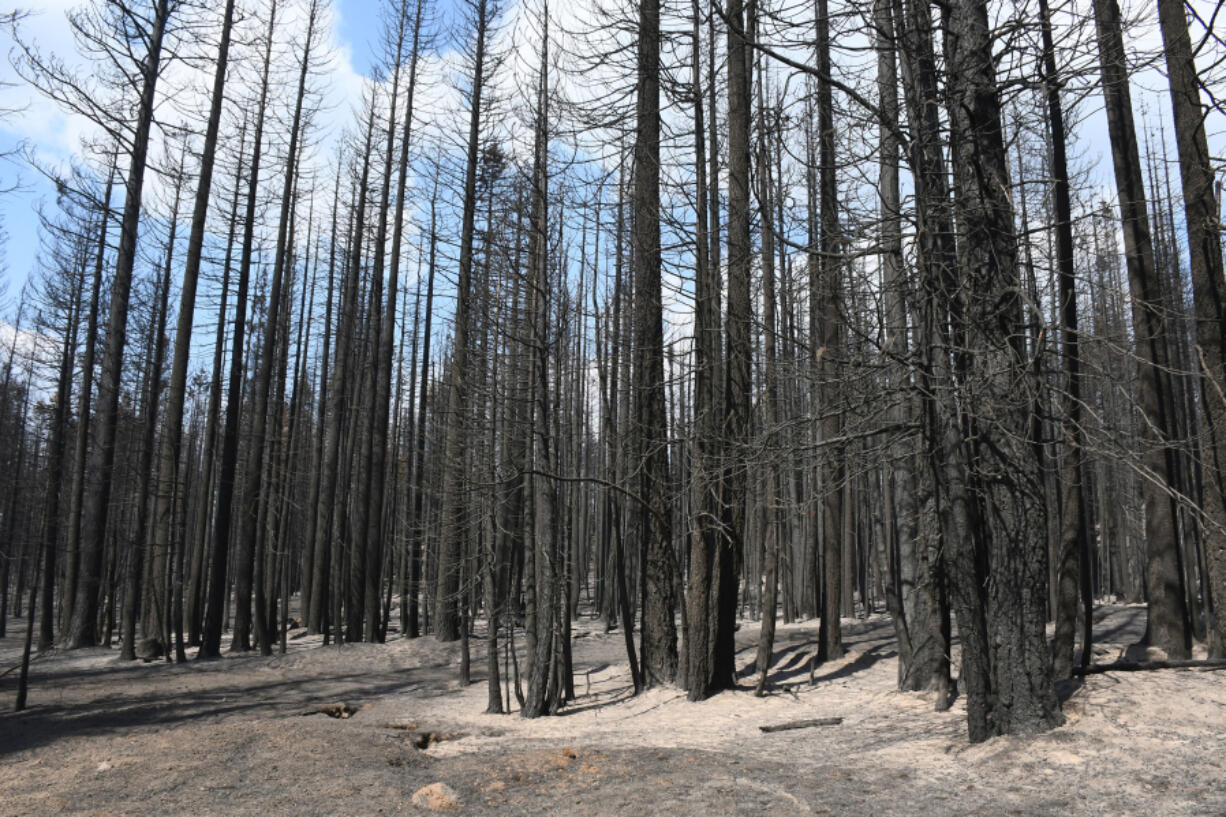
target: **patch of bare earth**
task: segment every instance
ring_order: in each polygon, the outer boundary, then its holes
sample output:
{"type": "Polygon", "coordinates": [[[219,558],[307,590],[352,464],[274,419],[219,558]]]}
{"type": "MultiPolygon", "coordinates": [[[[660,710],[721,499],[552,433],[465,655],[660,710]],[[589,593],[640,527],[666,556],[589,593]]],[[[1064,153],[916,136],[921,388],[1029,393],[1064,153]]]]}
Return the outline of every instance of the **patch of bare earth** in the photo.
{"type": "MultiPolygon", "coordinates": [[[[934,712],[930,695],[896,692],[896,654],[888,620],[845,621],[849,652],[843,659],[818,667],[811,685],[808,660],[816,628],[811,622],[780,626],[771,693],[756,699],[747,687],[694,705],[677,689],[657,689],[632,697],[620,632],[604,633],[598,621],[575,626],[576,699],[560,717],[526,721],[514,715],[487,715],[484,679],[462,689],[458,683],[459,646],[393,638],[387,645],[320,646],[318,639],[298,638],[284,657],[235,656],[183,665],[120,663],[112,649],[41,656],[33,666],[30,710],[0,714],[0,815],[385,815],[430,813],[412,795],[434,783],[446,784],[459,801],[451,812],[469,815],[607,815],[693,817],[724,815],[1226,815],[1226,673],[1189,670],[1105,674],[1065,688],[1067,725],[1037,738],[999,738],[977,746],[967,744],[962,700],[947,713],[934,712]],[[837,724],[763,734],[760,726],[841,717],[837,724]]],[[[1100,617],[1100,660],[1111,660],[1140,635],[1144,609],[1115,606],[1100,617]]],[[[0,672],[16,664],[24,623],[19,620],[0,644],[0,672]]],[[[757,622],[745,622],[742,663],[750,663],[757,622]]],[[[0,677],[0,701],[11,706],[17,672],[0,677]]],[[[475,639],[473,669],[485,667],[475,639]]]]}

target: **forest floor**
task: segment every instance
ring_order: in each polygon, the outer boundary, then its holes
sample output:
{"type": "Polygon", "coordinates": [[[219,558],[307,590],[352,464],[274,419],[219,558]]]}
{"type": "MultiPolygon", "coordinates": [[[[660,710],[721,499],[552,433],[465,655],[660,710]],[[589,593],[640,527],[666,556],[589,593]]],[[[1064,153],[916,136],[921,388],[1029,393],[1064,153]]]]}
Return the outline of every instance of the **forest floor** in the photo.
{"type": "MultiPolygon", "coordinates": [[[[471,686],[458,684],[459,645],[391,637],[386,645],[321,646],[319,638],[296,637],[285,656],[231,655],[214,662],[119,663],[115,649],[41,655],[32,666],[29,710],[0,714],[0,815],[296,815],[392,815],[429,813],[411,802],[415,791],[444,782],[459,796],[457,813],[469,815],[669,815],[675,817],[742,815],[1226,815],[1226,673],[1191,670],[1110,673],[1062,686],[1067,725],[1037,738],[997,738],[976,746],[967,742],[963,698],[949,712],[935,713],[931,694],[896,692],[897,661],[891,624],[885,617],[843,621],[848,655],[818,667],[811,685],[808,664],[817,627],[813,621],[779,626],[771,690],[756,698],[747,674],[742,689],[693,704],[675,687],[632,696],[621,631],[605,633],[601,622],[584,618],[574,629],[575,700],[561,716],[530,721],[514,715],[487,715],[483,650],[474,638],[471,686]],[[763,734],[759,726],[824,716],[844,719],[839,724],[763,734]],[[308,712],[341,702],[353,710],[346,719],[308,712]]],[[[1144,608],[1111,605],[1098,614],[1099,661],[1114,660],[1143,633],[1144,608]]],[[[24,622],[18,618],[0,644],[0,673],[18,663],[24,622]]],[[[750,671],[758,623],[746,621],[738,634],[739,665],[750,671]]],[[[0,676],[0,706],[11,708],[17,672],[0,676]]]]}

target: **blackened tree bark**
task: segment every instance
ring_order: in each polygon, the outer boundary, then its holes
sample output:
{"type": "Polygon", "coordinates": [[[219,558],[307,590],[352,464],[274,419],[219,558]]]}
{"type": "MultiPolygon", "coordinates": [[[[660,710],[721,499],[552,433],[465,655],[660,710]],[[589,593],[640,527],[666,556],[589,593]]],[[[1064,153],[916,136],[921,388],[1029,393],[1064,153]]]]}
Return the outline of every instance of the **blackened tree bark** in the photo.
{"type": "MultiPolygon", "coordinates": [[[[334,497],[341,431],[341,417],[345,397],[332,374],[336,370],[331,365],[336,272],[339,241],[338,215],[343,161],[338,155],[329,243],[328,286],[325,310],[321,372],[319,380],[321,414],[317,458],[318,464],[312,491],[313,502],[307,509],[313,518],[309,529],[311,561],[308,571],[311,589],[307,611],[307,631],[314,633],[324,632],[329,600],[328,580],[331,573],[331,529],[334,507],[334,497]]],[[[347,373],[343,366],[338,376],[342,386],[347,373]]],[[[342,283],[343,292],[348,293],[347,284],[342,283]]]]}
{"type": "Polygon", "coordinates": [[[757,87],[759,221],[761,226],[762,301],[763,325],[764,388],[762,396],[763,439],[760,445],[765,457],[765,513],[763,585],[759,636],[755,667],[759,676],[754,692],[759,697],[765,694],[774,647],[779,578],[779,560],[781,529],[778,504],[782,490],[780,474],[779,445],[780,402],[775,255],[775,224],[773,220],[773,198],[770,145],[778,136],[778,121],[767,124],[765,98],[766,73],[759,67],[760,82],[757,87]]]}
{"type": "Polygon", "coordinates": [[[820,439],[823,444],[820,460],[822,593],[821,632],[818,657],[827,660],[836,659],[843,654],[840,620],[842,601],[843,526],[843,453],[841,445],[829,442],[841,434],[842,420],[837,406],[840,389],[838,383],[842,331],[840,311],[842,266],[841,251],[843,240],[839,227],[830,49],[829,14],[826,0],[818,0],[816,21],[818,146],[820,215],[817,266],[810,269],[811,346],[815,367],[815,410],[820,416],[820,439]]]}
{"type": "Polygon", "coordinates": [[[77,400],[77,425],[74,444],[65,555],[65,569],[61,623],[61,630],[66,629],[71,617],[76,594],[84,498],[91,423],[90,419],[97,343],[97,335],[107,244],[108,227],[111,220],[110,207],[116,173],[117,154],[113,158],[101,204],[101,215],[91,285],[85,338],[81,366],[82,374],[77,400]]]}
{"type": "MultiPolygon", "coordinates": [[[[39,619],[38,651],[52,648],[54,641],[54,612],[55,554],[58,547],[61,518],[60,510],[66,443],[67,422],[72,390],[72,380],[81,310],[84,306],[80,298],[90,255],[85,245],[78,252],[80,268],[74,272],[71,295],[67,307],[54,406],[47,448],[47,460],[39,547],[44,554],[46,565],[43,571],[42,602],[39,619]]],[[[12,525],[15,508],[10,504],[5,524],[12,525]]],[[[8,368],[10,372],[17,336],[16,331],[8,368]]],[[[23,441],[19,441],[18,463],[24,450],[23,441]]],[[[19,465],[15,470],[15,479],[20,472],[19,465]]],[[[15,484],[13,494],[18,492],[15,484]]]]}
{"type": "Polygon", "coordinates": [[[556,381],[550,380],[551,318],[549,170],[548,165],[550,98],[549,71],[549,9],[547,1],[542,7],[542,38],[535,117],[528,254],[530,268],[529,285],[529,349],[534,418],[531,423],[535,450],[532,458],[538,471],[529,481],[533,491],[534,535],[524,546],[531,549],[533,575],[525,577],[533,590],[525,615],[534,619],[531,662],[527,693],[521,712],[527,718],[556,713],[563,700],[563,692],[555,682],[560,654],[561,616],[566,614],[557,601],[562,598],[557,486],[556,479],[559,442],[554,435],[556,381]]]}
{"type": "Polygon", "coordinates": [[[1159,18],[1164,42],[1180,168],[1190,259],[1199,361],[1194,361],[1199,377],[1204,426],[1201,459],[1205,522],[1202,533],[1214,611],[1215,627],[1209,638],[1210,658],[1226,657],[1226,444],[1226,273],[1223,264],[1218,208],[1214,192],[1215,176],[1210,161],[1197,73],[1183,3],[1176,0],[1158,0],[1159,18]]]}
{"type": "Polygon", "coordinates": [[[386,248],[391,186],[401,78],[401,60],[405,43],[406,17],[402,5],[396,27],[386,140],[380,174],[373,262],[367,291],[366,324],[365,331],[368,363],[363,378],[365,409],[360,418],[360,460],[357,466],[351,527],[353,556],[351,611],[349,618],[349,640],[378,640],[379,595],[383,555],[382,508],[388,413],[379,406],[390,398],[390,368],[386,388],[382,387],[381,345],[387,316],[394,325],[395,301],[390,299],[385,306],[383,299],[386,270],[386,248]],[[376,480],[380,486],[378,499],[374,494],[376,480]],[[381,511],[377,517],[374,512],[376,503],[381,511]]]}
{"type": "Polygon", "coordinates": [[[725,446],[721,476],[723,534],[715,561],[713,581],[715,600],[711,607],[713,648],[711,691],[729,689],[735,686],[735,634],[741,548],[745,537],[748,476],[746,458],[748,452],[751,390],[751,336],[752,306],[750,280],[752,253],[750,238],[750,145],[751,53],[746,31],[744,5],[738,0],[727,4],[728,124],[728,223],[727,308],[725,328],[723,439],[725,446]]]}
{"type": "Polygon", "coordinates": [[[162,642],[162,649],[170,648],[163,639],[167,607],[165,555],[150,560],[143,594],[140,589],[149,544],[146,540],[149,527],[149,482],[154,475],[152,471],[166,346],[165,330],[168,319],[169,294],[184,180],[183,154],[174,179],[175,196],[172,208],[165,255],[157,287],[153,318],[150,322],[150,342],[147,348],[146,387],[142,412],[144,424],[139,455],[136,528],[126,566],[124,599],[121,614],[121,659],[134,661],[138,605],[144,609],[143,621],[145,638],[155,638],[162,642]]]}
{"type": "Polygon", "coordinates": [[[477,166],[480,156],[483,93],[486,80],[486,58],[489,30],[494,11],[490,0],[471,0],[474,28],[471,85],[469,92],[469,127],[465,173],[452,358],[448,386],[446,429],[444,443],[442,502],[442,523],[436,596],[435,633],[439,641],[454,641],[460,637],[460,565],[468,535],[467,510],[464,505],[466,455],[467,447],[465,424],[468,402],[468,352],[470,321],[470,297],[473,261],[477,166]]]}
{"type": "Polygon", "coordinates": [[[1093,0],[1102,81],[1123,232],[1137,354],[1139,406],[1145,418],[1142,461],[1148,474],[1143,483],[1147,561],[1146,574],[1149,642],[1175,659],[1186,659],[1190,653],[1190,629],[1187,618],[1174,508],[1170,419],[1165,397],[1168,368],[1167,321],[1163,310],[1134,124],[1119,6],[1116,0],[1093,0]]]}
{"type": "MultiPolygon", "coordinates": [[[[1016,242],[986,2],[982,0],[956,0],[944,9],[948,108],[953,152],[960,269],[966,300],[965,407],[973,437],[965,442],[972,451],[969,471],[976,502],[985,524],[976,525],[971,536],[981,539],[976,549],[987,561],[986,597],[991,689],[986,724],[970,723],[972,741],[993,734],[1034,734],[1057,726],[1064,721],[1053,688],[1046,636],[1047,547],[1039,470],[1030,435],[1036,383],[1028,362],[1016,242]]],[[[975,572],[958,571],[950,577],[964,596],[983,589],[975,572]]],[[[960,630],[963,618],[975,611],[960,610],[960,630]]]]}
{"type": "MultiPolygon", "coordinates": [[[[391,258],[388,267],[386,307],[381,317],[376,364],[376,387],[370,432],[372,449],[371,482],[368,495],[370,504],[367,533],[367,580],[365,604],[365,630],[373,641],[376,631],[372,602],[377,601],[383,546],[386,467],[396,309],[399,288],[400,260],[410,145],[411,141],[424,0],[418,0],[411,20],[407,0],[401,0],[399,7],[400,20],[397,38],[395,76],[387,139],[387,154],[385,164],[385,191],[390,178],[396,127],[400,64],[405,38],[409,39],[409,57],[406,104],[403,117],[392,234],[391,258]]],[[[386,235],[386,208],[381,216],[376,247],[376,270],[381,266],[382,236],[386,235]]]]}
{"type": "MultiPolygon", "coordinates": [[[[288,259],[290,251],[289,232],[295,209],[293,192],[297,173],[297,155],[303,128],[303,107],[312,60],[312,47],[317,31],[320,0],[313,0],[309,8],[304,41],[300,58],[298,82],[284,170],[275,254],[264,322],[262,343],[253,402],[250,408],[251,429],[247,445],[247,482],[239,533],[238,570],[236,574],[236,613],[234,647],[248,650],[246,626],[251,614],[250,589],[255,590],[254,628],[260,651],[265,655],[271,655],[269,626],[263,599],[263,588],[255,581],[260,573],[257,565],[264,559],[257,544],[261,504],[272,501],[268,493],[274,488],[262,479],[268,420],[269,395],[273,379],[273,365],[277,357],[281,312],[285,298],[288,259]]],[[[248,241],[253,226],[252,219],[246,226],[243,265],[249,262],[248,241]]]]}
{"type": "MultiPolygon", "coordinates": [[[[18,558],[15,538],[18,496],[20,485],[18,469],[14,468],[7,485],[8,493],[5,504],[3,529],[0,533],[3,537],[0,543],[4,547],[0,552],[0,638],[7,637],[11,572],[12,564],[18,558]]],[[[3,380],[0,386],[0,417],[8,417],[10,413],[12,374],[12,366],[16,350],[25,302],[24,294],[19,302],[3,380]]],[[[17,576],[18,586],[21,586],[21,566],[18,562],[17,576]]],[[[20,613],[20,597],[14,600],[14,609],[20,613]]]]}
{"type": "Polygon", "coordinates": [[[645,584],[641,651],[645,684],[650,687],[675,681],[678,668],[675,616],[676,606],[675,560],[672,549],[671,502],[664,361],[660,244],[660,5],[658,0],[641,0],[638,34],[636,133],[634,150],[633,241],[635,274],[634,304],[635,326],[635,437],[639,467],[639,530],[644,539],[641,549],[645,584]]]}
{"type": "Polygon", "coordinates": [[[940,512],[939,564],[951,575],[957,572],[977,579],[950,586],[951,605],[958,610],[959,634],[963,649],[959,683],[966,695],[971,739],[982,740],[990,735],[988,710],[990,687],[985,599],[979,589],[985,580],[971,532],[974,524],[958,395],[954,351],[962,347],[963,299],[955,276],[956,256],[947,167],[943,150],[931,14],[927,4],[897,1],[894,16],[899,35],[903,87],[908,119],[913,125],[908,155],[916,190],[917,256],[920,283],[918,303],[919,392],[922,396],[925,464],[940,512]]]}
{"type": "MultiPolygon", "coordinates": [[[[608,321],[610,334],[608,360],[602,371],[604,431],[613,485],[620,487],[628,482],[626,475],[628,457],[624,443],[629,411],[622,396],[629,390],[621,388],[626,330],[623,321],[623,305],[626,298],[624,241],[627,188],[623,151],[623,162],[619,170],[617,186],[617,212],[614,229],[615,242],[613,295],[608,321]]],[[[625,647],[635,694],[642,690],[642,677],[639,658],[633,639],[634,618],[627,579],[623,507],[619,492],[611,490],[606,495],[606,523],[613,539],[609,562],[610,588],[613,599],[607,624],[612,624],[620,614],[625,647]]]]}
{"type": "MultiPolygon", "coordinates": [[[[265,36],[262,73],[252,143],[252,154],[248,171],[244,232],[235,305],[235,322],[232,340],[229,379],[213,534],[212,562],[210,566],[206,613],[198,659],[219,657],[223,623],[229,588],[227,577],[235,499],[242,400],[247,307],[258,188],[260,176],[270,68],[277,4],[274,0],[270,7],[265,36]]],[[[235,554],[238,577],[235,595],[246,595],[248,605],[237,604],[232,649],[249,649],[251,574],[242,566],[250,562],[250,556],[235,554]]]]}
{"type": "Polygon", "coordinates": [[[193,537],[185,603],[189,644],[200,646],[203,620],[206,561],[208,555],[212,497],[219,457],[217,442],[219,436],[222,389],[222,372],[225,344],[225,335],[234,248],[236,241],[246,148],[248,121],[245,113],[240,126],[237,155],[235,161],[232,193],[229,210],[226,249],[222,263],[222,277],[211,372],[204,447],[205,460],[203,477],[200,481],[199,509],[193,537]]]}
{"type": "Polygon", "coordinates": [[[416,424],[413,447],[414,469],[409,559],[408,637],[419,638],[421,631],[422,566],[427,526],[425,518],[425,466],[427,417],[435,280],[437,265],[437,176],[431,198],[425,315],[422,336],[422,355],[416,424]]]}
{"type": "Polygon", "coordinates": [[[148,49],[136,66],[140,87],[140,101],[131,143],[119,248],[111,290],[107,332],[98,395],[97,436],[91,459],[91,470],[97,477],[88,487],[84,497],[79,576],[72,616],[69,624],[65,646],[71,648],[93,646],[97,642],[96,631],[105,539],[108,519],[118,421],[119,393],[132,275],[135,263],[145,168],[157,85],[162,65],[162,45],[173,13],[180,5],[169,0],[158,0],[150,16],[142,21],[148,26],[136,39],[146,39],[148,49]]]}
{"type": "MultiPolygon", "coordinates": [[[[173,525],[172,513],[179,486],[178,466],[182,443],[182,432],[189,358],[199,276],[212,187],[212,181],[229,60],[229,50],[235,10],[235,0],[227,0],[224,9],[211,95],[210,108],[200,155],[200,165],[182,281],[169,388],[165,410],[164,431],[159,455],[153,537],[151,545],[155,576],[163,575],[156,565],[162,564],[171,541],[173,525]]],[[[189,616],[190,628],[195,631],[194,616],[189,616]]],[[[224,324],[224,306],[221,315],[224,324]]]]}
{"type": "MultiPolygon", "coordinates": [[[[950,684],[948,609],[937,535],[920,535],[916,463],[911,435],[904,435],[893,448],[887,495],[893,499],[894,534],[887,533],[881,546],[889,551],[881,562],[887,573],[884,579],[887,606],[893,616],[899,644],[899,688],[905,690],[937,689],[937,708],[948,707],[950,684]]],[[[878,59],[879,123],[881,234],[887,355],[890,359],[896,404],[891,410],[891,420],[900,426],[923,409],[910,381],[907,294],[911,291],[904,268],[899,173],[899,89],[897,62],[898,41],[896,31],[906,31],[901,18],[896,26],[894,4],[889,0],[876,0],[874,7],[874,29],[878,59]]],[[[912,139],[922,139],[916,128],[912,139]]]]}
{"type": "MultiPolygon", "coordinates": [[[[1052,187],[1055,211],[1056,255],[1063,358],[1066,381],[1062,419],[1064,454],[1061,476],[1063,491],[1060,536],[1056,552],[1058,576],[1055,630],[1052,646],[1053,676],[1058,679],[1068,678],[1072,671],[1078,592],[1083,584],[1088,588],[1089,529],[1083,479],[1084,459],[1084,431],[1082,419],[1082,381],[1071,207],[1064,118],[1050,16],[1047,0],[1039,0],[1043,50],[1043,77],[1051,141],[1052,187]]],[[[1088,664],[1090,657],[1092,593],[1085,593],[1082,665],[1088,664]]]]}
{"type": "MultiPolygon", "coordinates": [[[[14,707],[14,711],[20,712],[25,709],[28,697],[29,672],[40,581],[40,572],[43,568],[45,544],[40,537],[34,552],[34,560],[31,571],[31,585],[26,624],[14,707]]],[[[15,494],[20,482],[21,466],[25,456],[26,440],[26,429],[30,404],[29,377],[28,375],[23,396],[23,403],[16,442],[19,447],[16,459],[16,471],[13,489],[15,494]]],[[[6,384],[5,398],[7,402],[12,360],[11,355],[6,374],[6,384]]]]}
{"type": "Polygon", "coordinates": [[[375,88],[371,85],[362,147],[357,156],[361,168],[356,186],[343,290],[340,307],[333,366],[335,378],[329,385],[331,405],[320,504],[320,513],[328,516],[328,523],[318,523],[317,537],[322,535],[326,544],[318,542],[315,548],[328,547],[332,586],[328,592],[330,622],[337,644],[341,642],[346,622],[342,617],[343,611],[348,614],[350,635],[355,635],[354,620],[355,612],[358,626],[361,621],[361,595],[345,597],[346,580],[352,581],[359,573],[352,560],[360,556],[347,547],[344,534],[349,521],[348,486],[340,482],[341,476],[353,474],[351,464],[355,454],[358,423],[362,418],[358,376],[354,361],[360,358],[360,338],[358,334],[366,216],[368,204],[376,118],[375,88]]]}
{"type": "MultiPolygon", "coordinates": [[[[687,595],[686,684],[689,700],[701,700],[708,695],[713,675],[712,613],[714,565],[720,546],[720,480],[719,475],[721,399],[718,389],[721,354],[719,302],[720,272],[711,252],[718,244],[718,238],[712,239],[709,223],[707,162],[705,157],[706,135],[701,78],[700,2],[693,0],[691,49],[693,54],[691,84],[694,104],[695,188],[696,225],[695,246],[695,377],[693,403],[694,426],[693,527],[690,543],[687,595]]],[[[712,178],[711,186],[718,187],[718,179],[712,178]]]]}

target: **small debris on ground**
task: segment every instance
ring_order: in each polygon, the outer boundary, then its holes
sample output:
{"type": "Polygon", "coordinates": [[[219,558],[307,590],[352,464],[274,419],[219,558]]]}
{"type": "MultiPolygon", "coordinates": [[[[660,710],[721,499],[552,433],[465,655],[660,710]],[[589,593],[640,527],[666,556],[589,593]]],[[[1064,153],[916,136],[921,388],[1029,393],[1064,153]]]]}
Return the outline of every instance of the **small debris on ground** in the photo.
{"type": "Polygon", "coordinates": [[[417,790],[412,797],[412,802],[414,806],[432,811],[458,811],[460,806],[460,798],[458,793],[445,783],[437,782],[417,790]]]}
{"type": "Polygon", "coordinates": [[[467,733],[453,733],[428,731],[412,734],[411,738],[415,746],[420,749],[428,749],[435,744],[446,741],[456,740],[467,737],[467,733]]]}
{"type": "Polygon", "coordinates": [[[340,719],[347,719],[353,716],[359,710],[345,702],[319,705],[300,713],[301,715],[306,716],[317,714],[324,714],[330,717],[340,719]]]}

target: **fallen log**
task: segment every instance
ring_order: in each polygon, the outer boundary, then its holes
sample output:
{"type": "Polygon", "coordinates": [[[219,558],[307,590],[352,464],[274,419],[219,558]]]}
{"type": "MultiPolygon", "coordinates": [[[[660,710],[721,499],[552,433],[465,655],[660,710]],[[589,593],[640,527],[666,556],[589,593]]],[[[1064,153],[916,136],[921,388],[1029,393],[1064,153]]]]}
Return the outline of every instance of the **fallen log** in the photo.
{"type": "Polygon", "coordinates": [[[1121,671],[1145,671],[1167,669],[1176,669],[1195,668],[1209,670],[1221,670],[1226,669],[1226,661],[1220,660],[1155,660],[1153,661],[1118,661],[1105,664],[1092,664],[1088,666],[1074,668],[1072,675],[1081,676],[1121,671]]]}
{"type": "Polygon", "coordinates": [[[764,733],[770,733],[798,729],[825,726],[840,725],[843,721],[843,717],[830,717],[826,718],[807,719],[792,721],[771,725],[763,725],[758,728],[764,733]]]}

